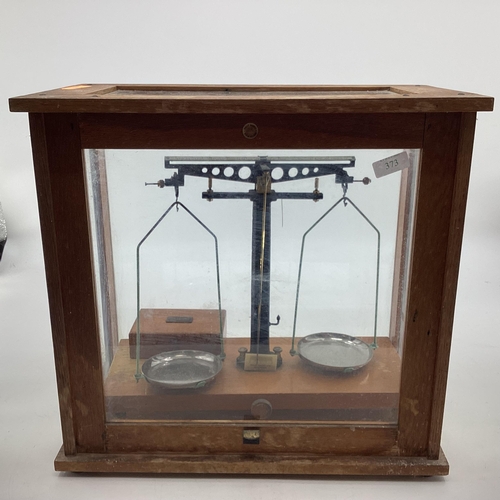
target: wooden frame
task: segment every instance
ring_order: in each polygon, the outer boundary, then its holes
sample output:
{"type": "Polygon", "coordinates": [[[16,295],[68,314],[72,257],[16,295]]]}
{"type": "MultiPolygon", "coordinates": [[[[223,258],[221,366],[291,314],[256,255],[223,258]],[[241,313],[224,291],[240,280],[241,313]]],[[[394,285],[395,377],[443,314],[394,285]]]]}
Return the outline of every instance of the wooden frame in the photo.
{"type": "Polygon", "coordinates": [[[107,472],[145,472],[311,474],[389,474],[422,475],[447,474],[449,465],[439,449],[459,260],[476,112],[492,110],[492,98],[423,86],[333,87],[204,87],[83,85],[11,99],[11,110],[29,112],[50,305],[64,447],[56,460],[56,470],[107,472]],[[413,244],[406,308],[398,426],[386,426],[286,423],[261,425],[262,445],[252,452],[240,444],[245,422],[106,423],[98,327],[82,148],[167,148],[304,148],[421,148],[421,157],[416,198],[413,244]],[[251,141],[242,136],[242,126],[249,122],[258,124],[259,135],[251,141]]]}

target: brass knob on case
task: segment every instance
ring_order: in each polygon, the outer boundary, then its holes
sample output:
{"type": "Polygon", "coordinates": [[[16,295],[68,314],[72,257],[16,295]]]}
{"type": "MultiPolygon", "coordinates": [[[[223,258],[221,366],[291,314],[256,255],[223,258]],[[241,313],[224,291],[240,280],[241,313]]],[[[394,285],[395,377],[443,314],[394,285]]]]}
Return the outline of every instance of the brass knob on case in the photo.
{"type": "Polygon", "coordinates": [[[254,401],[251,406],[251,415],[256,419],[266,419],[270,417],[272,412],[272,406],[270,402],[265,399],[261,398],[254,401]]]}
{"type": "Polygon", "coordinates": [[[243,126],[242,132],[244,137],[248,139],[254,139],[258,134],[258,128],[256,124],[252,123],[248,123],[243,126]]]}

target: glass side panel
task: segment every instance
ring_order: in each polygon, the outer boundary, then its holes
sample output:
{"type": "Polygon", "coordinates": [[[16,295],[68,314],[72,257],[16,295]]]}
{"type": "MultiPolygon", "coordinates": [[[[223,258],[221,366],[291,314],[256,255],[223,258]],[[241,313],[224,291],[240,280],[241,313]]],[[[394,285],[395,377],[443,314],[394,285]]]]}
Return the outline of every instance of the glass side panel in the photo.
{"type": "Polygon", "coordinates": [[[283,151],[211,150],[84,150],[94,257],[95,289],[98,305],[107,418],[111,422],[142,420],[246,420],[250,419],[397,424],[407,274],[411,242],[414,196],[419,159],[419,150],[287,150],[283,151]]]}

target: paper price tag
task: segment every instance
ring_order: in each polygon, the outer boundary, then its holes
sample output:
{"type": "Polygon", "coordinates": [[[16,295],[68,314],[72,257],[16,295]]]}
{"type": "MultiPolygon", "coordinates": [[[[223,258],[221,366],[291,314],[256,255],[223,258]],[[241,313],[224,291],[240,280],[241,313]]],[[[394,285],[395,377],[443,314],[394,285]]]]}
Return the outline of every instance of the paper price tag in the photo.
{"type": "Polygon", "coordinates": [[[388,175],[394,172],[400,171],[410,166],[409,158],[407,153],[403,151],[400,153],[373,163],[374,175],[378,178],[388,175]]]}

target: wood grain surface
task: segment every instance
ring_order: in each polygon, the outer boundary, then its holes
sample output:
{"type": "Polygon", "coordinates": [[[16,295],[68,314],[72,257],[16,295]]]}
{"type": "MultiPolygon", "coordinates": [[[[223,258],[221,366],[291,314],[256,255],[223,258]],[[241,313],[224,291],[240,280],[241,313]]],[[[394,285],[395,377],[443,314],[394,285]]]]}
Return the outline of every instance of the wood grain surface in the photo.
{"type": "MultiPolygon", "coordinates": [[[[303,410],[305,419],[314,420],[314,410],[328,410],[337,409],[352,410],[395,409],[398,405],[399,395],[400,359],[388,338],[379,338],[379,345],[371,362],[357,373],[346,375],[325,374],[309,367],[297,356],[290,356],[291,338],[277,338],[272,340],[272,344],[283,348],[283,366],[275,372],[246,372],[236,366],[237,351],[239,347],[247,345],[248,339],[226,339],[226,359],[222,370],[211,385],[201,391],[187,392],[164,391],[156,388],[143,379],[135,382],[135,360],[130,359],[128,341],[122,340],[105,383],[105,392],[109,417],[114,420],[168,418],[183,412],[199,412],[200,418],[205,418],[202,412],[209,412],[208,416],[213,418],[215,412],[235,411],[241,419],[250,414],[250,406],[256,399],[267,398],[275,410],[303,410]]],[[[394,423],[394,413],[389,413],[393,419],[390,423],[394,423]]]]}
{"type": "Polygon", "coordinates": [[[365,86],[255,86],[215,85],[197,86],[153,85],[94,85],[83,84],[10,99],[10,111],[57,113],[66,112],[89,113],[233,113],[350,113],[461,112],[492,111],[493,107],[493,98],[471,93],[425,86],[402,85],[398,86],[381,85],[365,86]]]}
{"type": "Polygon", "coordinates": [[[81,454],[74,457],[66,457],[61,449],[55,460],[56,471],[120,473],[200,474],[271,475],[349,475],[410,476],[428,476],[447,475],[449,471],[448,463],[442,450],[437,460],[431,460],[419,457],[361,456],[315,456],[310,454],[298,455],[240,454],[214,455],[178,454],[139,454],[133,453],[111,454],[81,454]]]}
{"type": "Polygon", "coordinates": [[[35,171],[39,188],[40,216],[43,222],[45,259],[50,301],[56,366],[60,362],[59,391],[63,393],[62,399],[64,428],[71,447],[73,434],[77,452],[98,452],[104,450],[103,436],[104,430],[104,403],[99,335],[97,322],[89,228],[84,177],[83,159],[76,114],[53,114],[33,117],[32,126],[36,146],[34,150],[35,171]],[[40,127],[43,127],[45,145],[40,136],[40,127]],[[68,430],[72,420],[73,433],[68,430]]]}
{"type": "Polygon", "coordinates": [[[308,113],[282,114],[257,113],[253,112],[235,115],[216,113],[199,115],[195,114],[158,115],[141,113],[135,114],[99,114],[87,113],[80,115],[81,140],[83,148],[162,149],[213,149],[332,149],[355,148],[420,148],[422,144],[425,113],[339,114],[312,114],[308,113]],[[249,122],[258,126],[258,135],[250,140],[243,136],[243,127],[249,122]]]}
{"type": "MultiPolygon", "coordinates": [[[[141,343],[140,350],[140,357],[146,359],[164,351],[188,349],[203,350],[217,355],[221,353],[221,339],[219,309],[141,309],[140,314],[141,343]],[[192,319],[191,323],[177,322],[167,322],[168,317],[188,317],[192,319]]],[[[135,321],[129,333],[129,352],[132,359],[136,359],[137,333],[137,321],[135,321]]],[[[221,310],[223,337],[226,333],[226,310],[221,310]]]]}
{"type": "Polygon", "coordinates": [[[457,152],[462,116],[458,113],[444,114],[427,114],[424,141],[419,175],[416,205],[416,219],[414,231],[412,268],[409,282],[401,383],[400,416],[399,420],[400,430],[399,443],[401,454],[411,456],[428,456],[435,380],[441,370],[446,370],[444,353],[438,358],[438,346],[451,335],[451,328],[442,329],[441,319],[443,312],[453,310],[453,303],[447,302],[444,289],[450,243],[449,238],[457,171],[457,152]]]}

